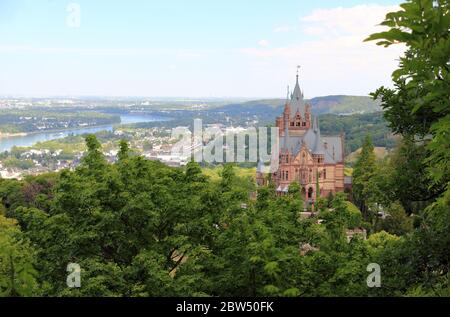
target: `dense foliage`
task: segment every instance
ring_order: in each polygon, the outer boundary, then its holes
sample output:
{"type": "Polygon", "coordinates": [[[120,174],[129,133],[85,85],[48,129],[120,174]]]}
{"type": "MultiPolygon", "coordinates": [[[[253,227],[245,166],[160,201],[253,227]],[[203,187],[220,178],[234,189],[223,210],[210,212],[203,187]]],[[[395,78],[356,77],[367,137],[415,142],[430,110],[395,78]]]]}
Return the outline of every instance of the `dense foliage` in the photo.
{"type": "MultiPolygon", "coordinates": [[[[130,154],[127,143],[121,141],[118,164],[108,164],[100,151],[100,144],[93,135],[86,138],[88,151],[77,170],[28,178],[22,181],[0,180],[0,197],[2,201],[0,264],[0,292],[7,296],[220,296],[358,296],[415,294],[418,286],[423,293],[431,292],[421,276],[423,258],[416,256],[417,238],[393,235],[383,231],[372,234],[366,241],[357,235],[348,243],[346,236],[347,229],[370,227],[364,220],[359,210],[340,194],[325,201],[315,217],[303,219],[299,216],[303,203],[299,197],[300,185],[293,183],[287,196],[277,197],[273,187],[259,187],[256,201],[252,199],[253,183],[236,175],[233,165],[225,165],[218,180],[209,180],[196,163],[189,163],[185,169],[174,168],[130,154]],[[368,288],[366,266],[371,263],[379,263],[383,269],[383,282],[390,287],[368,288]],[[69,288],[66,284],[68,263],[78,263],[81,267],[81,288],[69,288]]],[[[439,284],[436,292],[445,294],[445,285],[439,284]]],[[[387,231],[397,227],[384,224],[387,231]]],[[[434,242],[434,235],[425,235],[434,242]]]]}
{"type": "Polygon", "coordinates": [[[255,189],[251,180],[236,175],[233,165],[224,165],[219,177],[213,180],[205,176],[198,164],[191,162],[184,169],[172,168],[130,153],[128,143],[121,141],[117,164],[107,164],[98,141],[93,135],[86,137],[87,151],[80,166],[75,170],[17,180],[0,180],[0,295],[11,296],[450,296],[449,275],[450,236],[449,121],[449,5],[449,1],[413,0],[402,5],[402,10],[388,15],[385,23],[391,30],[371,37],[382,40],[381,44],[404,43],[409,48],[394,75],[395,89],[380,88],[374,96],[381,97],[389,125],[404,138],[390,157],[382,162],[375,161],[371,137],[365,138],[363,149],[355,165],[353,199],[363,213],[341,193],[318,201],[316,211],[311,218],[303,218],[299,184],[293,183],[285,196],[276,196],[272,185],[255,189]],[[81,288],[69,288],[66,283],[68,263],[78,263],[81,268],[81,288]],[[372,263],[380,264],[381,271],[381,287],[367,287],[367,266],[372,263]],[[349,233],[362,232],[367,229],[367,239],[356,233],[352,238],[349,233]]]}
{"type": "MultiPolygon", "coordinates": [[[[382,170],[381,176],[373,184],[380,189],[377,201],[386,205],[397,199],[406,211],[418,215],[417,229],[407,241],[416,248],[411,251],[421,260],[422,271],[420,275],[425,278],[425,285],[434,289],[441,285],[449,287],[450,245],[450,109],[450,2],[446,0],[410,0],[401,5],[401,11],[389,13],[382,25],[389,27],[388,31],[371,35],[367,40],[377,40],[379,45],[387,46],[401,44],[406,46],[405,56],[401,57],[399,68],[391,75],[395,86],[392,90],[381,86],[372,96],[381,99],[386,118],[392,130],[404,137],[404,143],[398,150],[392,162],[395,169],[389,173],[386,169],[382,170]],[[392,176],[386,178],[387,182],[381,179],[387,174],[392,176]],[[388,190],[389,195],[382,194],[383,190],[388,190]]],[[[421,294],[423,287],[419,286],[416,294],[421,294]]],[[[372,199],[378,195],[373,192],[372,199]]]]}

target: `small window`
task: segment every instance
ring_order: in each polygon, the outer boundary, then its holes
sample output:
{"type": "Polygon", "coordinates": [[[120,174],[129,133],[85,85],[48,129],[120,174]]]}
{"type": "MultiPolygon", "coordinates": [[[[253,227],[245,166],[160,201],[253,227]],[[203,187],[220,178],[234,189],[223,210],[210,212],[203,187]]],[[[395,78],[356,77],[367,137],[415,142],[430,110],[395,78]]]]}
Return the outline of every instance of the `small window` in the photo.
{"type": "Polygon", "coordinates": [[[294,122],[291,122],[290,125],[291,126],[293,127],[294,126],[294,122]]]}
{"type": "Polygon", "coordinates": [[[324,169],[323,172],[323,178],[326,179],[326,169],[324,169]]]}
{"type": "Polygon", "coordinates": [[[297,122],[296,125],[297,126],[299,127],[300,126],[300,122],[297,122]]]}
{"type": "Polygon", "coordinates": [[[305,127],[306,126],[306,122],[302,122],[302,126],[305,127]]]}

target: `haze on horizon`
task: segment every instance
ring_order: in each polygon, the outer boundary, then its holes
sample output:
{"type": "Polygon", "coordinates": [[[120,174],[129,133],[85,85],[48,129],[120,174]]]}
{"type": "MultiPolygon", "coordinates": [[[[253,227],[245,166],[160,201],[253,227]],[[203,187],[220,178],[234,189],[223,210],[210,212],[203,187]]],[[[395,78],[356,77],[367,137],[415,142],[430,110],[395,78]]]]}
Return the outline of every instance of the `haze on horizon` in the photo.
{"type": "Polygon", "coordinates": [[[284,1],[236,0],[222,1],[192,0],[188,2],[180,0],[165,1],[83,0],[64,1],[60,0],[31,1],[27,0],[1,0],[0,5],[0,95],[41,96],[131,96],[175,98],[283,98],[286,94],[286,86],[295,84],[296,65],[301,65],[300,80],[306,98],[329,95],[367,95],[381,85],[390,86],[390,74],[396,66],[403,47],[381,48],[372,43],[363,43],[363,39],[381,28],[377,26],[388,12],[398,9],[399,0],[348,0],[343,8],[339,0],[303,1],[288,0],[284,1]]]}

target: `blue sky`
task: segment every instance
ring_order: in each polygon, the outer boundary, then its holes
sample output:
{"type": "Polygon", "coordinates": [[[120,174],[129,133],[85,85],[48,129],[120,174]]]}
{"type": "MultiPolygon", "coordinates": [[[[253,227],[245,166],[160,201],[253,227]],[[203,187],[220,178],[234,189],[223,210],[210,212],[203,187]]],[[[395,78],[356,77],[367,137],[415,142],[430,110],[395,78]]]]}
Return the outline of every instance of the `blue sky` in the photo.
{"type": "Polygon", "coordinates": [[[354,0],[343,1],[255,0],[174,0],[165,1],[147,0],[78,0],[73,1],[51,0],[0,0],[0,94],[43,95],[88,95],[192,97],[284,97],[287,84],[293,85],[296,65],[302,65],[301,78],[306,97],[334,94],[349,94],[364,95],[381,85],[390,85],[389,75],[396,65],[396,59],[402,52],[401,48],[383,49],[361,40],[375,30],[375,25],[380,22],[386,13],[395,9],[400,1],[376,0],[371,2],[354,0]],[[71,4],[80,9],[79,25],[73,23],[74,11],[69,10],[71,4]]]}

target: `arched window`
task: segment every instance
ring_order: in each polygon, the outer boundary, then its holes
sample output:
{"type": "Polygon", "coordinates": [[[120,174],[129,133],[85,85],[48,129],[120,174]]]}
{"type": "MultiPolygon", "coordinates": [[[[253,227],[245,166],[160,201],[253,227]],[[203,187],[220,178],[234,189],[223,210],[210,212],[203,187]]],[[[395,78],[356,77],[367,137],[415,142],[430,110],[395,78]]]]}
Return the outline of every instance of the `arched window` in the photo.
{"type": "Polygon", "coordinates": [[[324,169],[323,172],[323,179],[326,179],[326,169],[324,169]]]}

